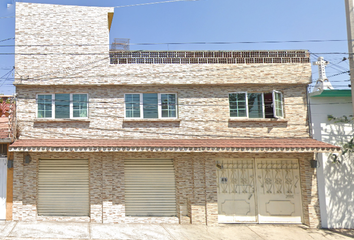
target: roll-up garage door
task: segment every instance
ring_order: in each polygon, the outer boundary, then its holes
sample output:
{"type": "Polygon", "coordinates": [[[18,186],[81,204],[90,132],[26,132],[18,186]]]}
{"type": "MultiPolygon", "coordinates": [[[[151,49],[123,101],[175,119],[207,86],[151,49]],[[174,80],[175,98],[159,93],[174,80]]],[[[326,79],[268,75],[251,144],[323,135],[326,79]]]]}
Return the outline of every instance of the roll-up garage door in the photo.
{"type": "Polygon", "coordinates": [[[145,217],[165,217],[176,216],[176,201],[174,168],[172,160],[154,159],[143,160],[138,160],[125,160],[125,200],[126,216],[145,217]]]}
{"type": "Polygon", "coordinates": [[[43,216],[89,216],[89,173],[88,160],[67,159],[63,160],[54,159],[40,159],[39,164],[38,191],[38,215],[43,216]]]}

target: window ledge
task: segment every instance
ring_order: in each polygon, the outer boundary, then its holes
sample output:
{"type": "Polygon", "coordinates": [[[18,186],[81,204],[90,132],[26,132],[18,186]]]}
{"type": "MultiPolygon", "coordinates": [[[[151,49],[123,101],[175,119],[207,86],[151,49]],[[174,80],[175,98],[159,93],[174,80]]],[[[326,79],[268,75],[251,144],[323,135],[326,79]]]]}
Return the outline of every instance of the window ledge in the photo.
{"type": "Polygon", "coordinates": [[[148,119],[129,119],[127,118],[122,120],[125,122],[180,122],[180,119],[152,119],[154,118],[148,119]]]}
{"type": "Polygon", "coordinates": [[[41,118],[37,118],[33,121],[36,122],[89,122],[91,121],[87,118],[83,119],[57,119],[41,118]]]}
{"type": "Polygon", "coordinates": [[[288,119],[269,118],[229,118],[229,122],[263,122],[280,123],[284,123],[288,122],[288,119]]]}

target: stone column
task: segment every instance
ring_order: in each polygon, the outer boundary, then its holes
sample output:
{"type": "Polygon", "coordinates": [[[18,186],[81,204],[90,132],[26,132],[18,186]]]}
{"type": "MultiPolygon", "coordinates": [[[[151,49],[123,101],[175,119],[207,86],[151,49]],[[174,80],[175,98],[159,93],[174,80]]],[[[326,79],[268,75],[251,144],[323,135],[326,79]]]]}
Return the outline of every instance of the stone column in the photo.
{"type": "Polygon", "coordinates": [[[206,224],[206,214],[205,191],[205,161],[201,154],[194,154],[192,155],[193,163],[193,193],[194,195],[191,204],[191,223],[194,224],[206,224]]]}

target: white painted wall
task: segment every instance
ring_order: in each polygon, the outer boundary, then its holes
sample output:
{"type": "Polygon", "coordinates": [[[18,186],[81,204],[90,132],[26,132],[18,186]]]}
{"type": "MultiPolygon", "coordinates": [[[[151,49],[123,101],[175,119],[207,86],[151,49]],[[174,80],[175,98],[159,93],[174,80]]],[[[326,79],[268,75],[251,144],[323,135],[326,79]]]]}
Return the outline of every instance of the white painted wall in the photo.
{"type": "MultiPolygon", "coordinates": [[[[319,198],[320,200],[321,224],[323,228],[354,228],[354,156],[349,156],[342,160],[342,164],[334,164],[331,159],[328,159],[328,154],[323,153],[318,154],[319,166],[317,170],[319,198]]],[[[337,117],[353,115],[352,110],[351,97],[310,97],[311,112],[311,116],[314,138],[321,141],[334,144],[339,146],[351,138],[354,134],[353,127],[353,123],[336,123],[328,121],[328,114],[337,117]]]]}
{"type": "Polygon", "coordinates": [[[0,221],[4,221],[6,218],[6,196],[7,174],[7,158],[5,157],[0,157],[0,221]]]}

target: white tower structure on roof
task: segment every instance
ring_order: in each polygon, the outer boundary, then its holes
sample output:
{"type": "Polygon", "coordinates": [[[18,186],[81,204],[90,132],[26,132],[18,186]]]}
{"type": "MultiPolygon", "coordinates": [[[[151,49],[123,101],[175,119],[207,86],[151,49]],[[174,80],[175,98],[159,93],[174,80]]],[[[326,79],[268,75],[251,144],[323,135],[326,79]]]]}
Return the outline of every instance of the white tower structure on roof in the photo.
{"type": "Polygon", "coordinates": [[[330,63],[327,61],[325,61],[323,57],[319,57],[316,62],[313,62],[313,65],[318,65],[319,79],[317,80],[311,95],[316,95],[321,94],[323,90],[328,89],[333,89],[333,87],[326,76],[326,74],[325,67],[330,63]]]}

